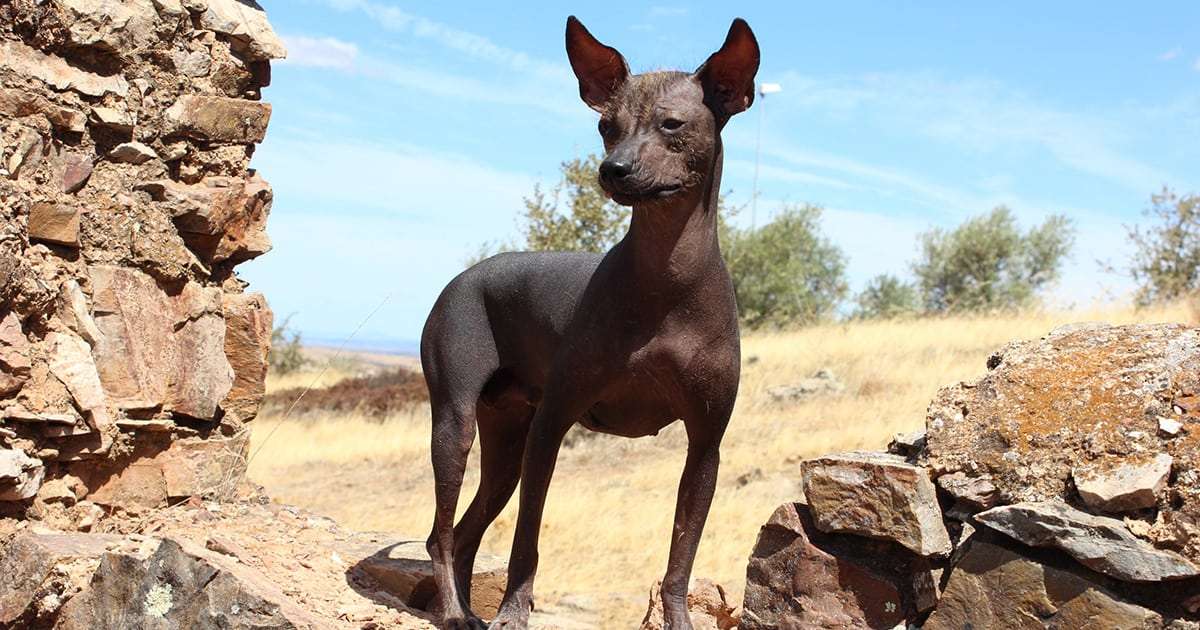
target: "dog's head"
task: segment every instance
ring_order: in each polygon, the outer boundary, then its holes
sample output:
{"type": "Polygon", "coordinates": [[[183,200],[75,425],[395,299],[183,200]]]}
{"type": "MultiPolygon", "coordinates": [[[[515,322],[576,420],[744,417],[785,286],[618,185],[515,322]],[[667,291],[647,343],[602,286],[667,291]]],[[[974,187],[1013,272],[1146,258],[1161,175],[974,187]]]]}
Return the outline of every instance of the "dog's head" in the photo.
{"type": "Polygon", "coordinates": [[[566,45],[570,63],[579,81],[581,99],[600,114],[599,130],[607,152],[598,172],[602,188],[621,205],[647,205],[662,201],[699,186],[712,169],[720,131],[730,117],[749,108],[755,96],[755,76],[759,63],[759,48],[749,25],[740,18],[733,21],[723,46],[694,72],[651,72],[632,76],[625,60],[617,50],[597,41],[573,15],[567,20],[566,45]]]}

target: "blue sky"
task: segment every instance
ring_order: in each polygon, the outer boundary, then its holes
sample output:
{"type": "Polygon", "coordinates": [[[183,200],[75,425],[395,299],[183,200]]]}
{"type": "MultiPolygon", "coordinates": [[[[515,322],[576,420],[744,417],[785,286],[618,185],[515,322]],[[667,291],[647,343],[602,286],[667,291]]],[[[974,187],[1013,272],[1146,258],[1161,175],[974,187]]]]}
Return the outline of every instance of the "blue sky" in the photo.
{"type": "Polygon", "coordinates": [[[1124,296],[1129,282],[1100,272],[1097,258],[1121,262],[1128,254],[1123,225],[1138,221],[1150,195],[1165,184],[1184,192],[1200,191],[1200,3],[1184,0],[1143,5],[1113,2],[1007,3],[766,3],[734,9],[730,3],[645,4],[631,3],[401,3],[392,0],[261,0],[290,57],[276,64],[265,97],[274,107],[271,127],[253,162],[276,190],[269,230],[276,250],[241,267],[241,274],[309,339],[336,343],[360,326],[355,339],[377,345],[415,341],[434,298],[483,242],[513,238],[522,201],[536,182],[554,182],[560,161],[600,149],[593,112],[581,103],[562,46],[565,15],[575,12],[598,38],[622,51],[635,72],[663,68],[693,69],[718,47],[735,14],[750,21],[764,54],[758,79],[784,86],[726,127],[725,187],[737,204],[751,198],[756,132],[762,123],[758,221],[765,221],[783,202],[811,202],[825,207],[824,230],[847,254],[854,288],[880,272],[907,274],[918,234],[1006,204],[1029,226],[1056,212],[1075,219],[1078,246],[1050,300],[1064,306],[1124,296]]]}

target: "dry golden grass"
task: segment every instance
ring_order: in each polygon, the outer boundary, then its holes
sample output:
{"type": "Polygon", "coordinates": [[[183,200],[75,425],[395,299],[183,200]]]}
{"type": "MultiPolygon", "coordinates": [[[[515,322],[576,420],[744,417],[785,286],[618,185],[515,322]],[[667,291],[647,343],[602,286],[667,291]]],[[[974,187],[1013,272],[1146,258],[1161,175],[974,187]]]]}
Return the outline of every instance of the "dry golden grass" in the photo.
{"type": "MultiPolygon", "coordinates": [[[[894,433],[922,427],[926,407],[939,387],[982,374],[988,354],[1010,340],[1033,338],[1067,322],[1097,320],[1115,323],[1188,320],[1198,315],[1183,304],[1149,310],[1110,310],[823,325],[795,331],[749,335],[744,338],[742,389],[724,445],[719,486],[693,574],[722,582],[735,601],[740,601],[746,561],[760,526],[779,504],[799,497],[798,460],[832,451],[883,448],[894,433]],[[771,402],[766,389],[803,379],[822,367],[832,369],[846,385],[845,394],[786,405],[771,402]]],[[[633,440],[598,435],[562,452],[546,507],[537,590],[540,598],[551,600],[568,593],[599,608],[608,627],[630,627],[643,614],[647,590],[665,568],[678,478],[683,462],[685,437],[677,423],[652,439],[633,440]]],[[[346,526],[423,537],[429,530],[433,509],[432,476],[428,459],[428,407],[379,423],[353,417],[283,423],[251,465],[251,475],[281,501],[302,505],[332,516],[346,526]]],[[[517,512],[514,498],[483,541],[486,550],[506,557],[517,512]]],[[[471,499],[477,479],[477,461],[472,459],[460,509],[471,499]]],[[[255,440],[260,440],[279,419],[260,418],[255,440]]]]}

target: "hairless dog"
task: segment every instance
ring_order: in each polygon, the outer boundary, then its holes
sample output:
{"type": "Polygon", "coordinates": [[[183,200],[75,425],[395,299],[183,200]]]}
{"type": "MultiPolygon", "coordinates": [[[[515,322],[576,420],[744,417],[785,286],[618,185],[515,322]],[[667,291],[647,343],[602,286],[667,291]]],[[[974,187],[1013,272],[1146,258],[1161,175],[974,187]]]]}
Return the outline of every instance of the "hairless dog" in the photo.
{"type": "Polygon", "coordinates": [[[679,487],[667,569],[661,593],[668,628],[692,629],[686,606],[689,576],[716,485],[720,444],[734,404],[739,381],[740,350],[737,311],[731,281],[717,244],[718,201],[723,155],[720,132],[731,116],[747,109],[753,101],[760,49],[746,21],[735,19],[721,48],[694,72],[651,72],[632,76],[621,53],[595,39],[577,19],[567,18],[566,49],[584,102],[600,113],[599,130],[607,153],[598,171],[602,188],[617,203],[633,207],[629,232],[608,253],[506,253],[484,260],[452,280],[436,301],[422,334],[421,357],[432,405],[432,451],[436,496],[435,522],[428,544],[439,594],[443,627],[453,629],[486,627],[470,610],[470,580],[480,539],[521,482],[518,519],[512,547],[507,588],[497,617],[487,628],[522,629],[528,627],[542,513],[561,442],[575,422],[595,431],[630,437],[650,436],[679,418],[684,422],[689,447],[679,487]],[[478,492],[455,527],[454,519],[468,455],[478,428],[482,468],[478,492]]]}

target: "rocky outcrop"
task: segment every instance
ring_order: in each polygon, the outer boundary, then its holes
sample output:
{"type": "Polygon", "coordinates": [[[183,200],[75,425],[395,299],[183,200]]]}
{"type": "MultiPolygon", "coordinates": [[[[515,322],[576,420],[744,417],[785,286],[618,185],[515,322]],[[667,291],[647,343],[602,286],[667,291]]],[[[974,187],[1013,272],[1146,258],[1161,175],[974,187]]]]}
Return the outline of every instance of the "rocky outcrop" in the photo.
{"type": "Polygon", "coordinates": [[[972,628],[976,630],[1074,628],[1182,629],[1200,626],[1200,444],[1193,429],[1200,421],[1200,329],[1165,324],[1128,326],[1084,325],[1059,328],[1040,340],[1010,344],[989,358],[985,377],[943,389],[929,407],[925,435],[898,435],[887,454],[841,453],[804,462],[801,467],[806,502],[782,505],[763,528],[748,567],[742,628],[892,628],[910,625],[934,630],[972,628]]]}
{"type": "Polygon", "coordinates": [[[254,419],[262,398],[272,318],[264,297],[246,293],[234,267],[271,249],[265,226],[273,198],[270,186],[248,166],[256,144],[264,139],[271,109],[260,97],[270,78],[269,62],[286,54],[260,7],[250,0],[134,0],[15,0],[0,4],[0,499],[33,516],[43,515],[75,524],[89,521],[92,508],[144,510],[174,499],[230,492],[245,469],[246,423],[254,419]],[[70,476],[82,496],[56,501],[44,488],[70,476]]]}

